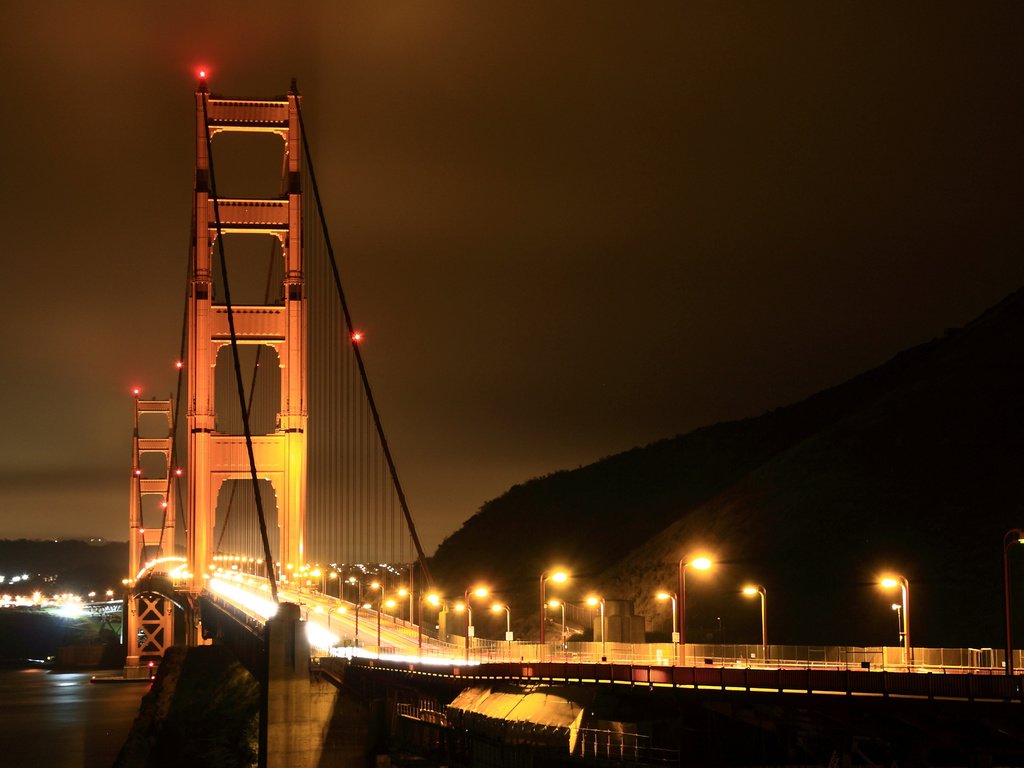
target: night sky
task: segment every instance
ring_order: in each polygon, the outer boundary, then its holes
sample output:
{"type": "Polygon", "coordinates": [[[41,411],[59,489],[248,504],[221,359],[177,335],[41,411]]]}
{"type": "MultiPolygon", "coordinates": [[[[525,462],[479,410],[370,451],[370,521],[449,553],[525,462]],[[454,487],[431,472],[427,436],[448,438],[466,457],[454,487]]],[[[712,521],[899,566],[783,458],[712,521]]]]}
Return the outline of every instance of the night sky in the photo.
{"type": "Polygon", "coordinates": [[[0,5],[0,62],[4,88],[2,202],[4,283],[0,453],[0,538],[91,536],[126,539],[133,384],[159,397],[173,389],[191,215],[196,67],[207,65],[213,92],[234,97],[280,95],[298,79],[331,229],[356,322],[368,334],[363,350],[408,496],[428,550],[488,500],[517,482],[721,420],[756,415],[843,380],[976,315],[1024,282],[1022,243],[1024,8],[1021,4],[464,2],[460,3],[45,3],[0,5]]]}

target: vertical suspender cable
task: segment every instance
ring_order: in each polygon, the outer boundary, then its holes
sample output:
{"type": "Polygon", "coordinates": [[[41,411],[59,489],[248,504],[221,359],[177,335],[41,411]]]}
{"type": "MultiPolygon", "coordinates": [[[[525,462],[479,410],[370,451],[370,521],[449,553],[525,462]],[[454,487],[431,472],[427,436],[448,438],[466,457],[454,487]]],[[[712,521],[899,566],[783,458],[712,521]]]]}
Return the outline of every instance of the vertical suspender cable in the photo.
{"type": "MultiPolygon", "coordinates": [[[[340,275],[328,232],[301,110],[298,99],[296,99],[296,107],[298,115],[303,148],[309,170],[311,184],[336,288],[362,384],[391,477],[428,586],[432,585],[432,579],[415,526],[382,425],[357,341],[352,336],[354,330],[349,310],[341,284],[340,275]]],[[[297,91],[293,83],[293,90],[297,91]]]]}
{"type": "Polygon", "coordinates": [[[215,178],[214,161],[208,115],[208,95],[204,87],[202,97],[205,137],[207,146],[211,194],[213,199],[216,228],[225,300],[238,397],[241,407],[246,447],[248,455],[252,485],[256,500],[256,506],[265,559],[274,602],[279,603],[276,579],[257,473],[251,432],[239,357],[239,348],[236,334],[228,280],[228,274],[215,178]]]}

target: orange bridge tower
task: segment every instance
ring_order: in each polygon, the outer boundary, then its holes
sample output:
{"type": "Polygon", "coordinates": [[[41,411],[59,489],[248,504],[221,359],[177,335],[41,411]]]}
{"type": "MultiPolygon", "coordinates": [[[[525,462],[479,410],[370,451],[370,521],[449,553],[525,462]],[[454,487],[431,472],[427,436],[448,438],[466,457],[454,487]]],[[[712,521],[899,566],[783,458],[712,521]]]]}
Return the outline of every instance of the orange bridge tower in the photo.
{"type": "Polygon", "coordinates": [[[260,480],[269,480],[276,495],[279,551],[272,553],[281,566],[298,568],[305,560],[307,437],[307,316],[301,230],[302,195],[300,186],[301,138],[297,107],[299,96],[294,90],[279,100],[239,100],[210,96],[204,81],[196,92],[197,126],[193,243],[191,257],[191,282],[187,313],[188,344],[187,351],[187,557],[191,571],[190,588],[194,593],[202,590],[213,560],[213,540],[219,489],[226,480],[251,479],[244,435],[218,432],[215,407],[215,376],[219,349],[231,345],[231,335],[223,293],[214,295],[221,274],[212,269],[218,234],[273,235],[280,241],[284,263],[283,303],[232,305],[235,336],[239,344],[272,346],[280,364],[280,407],[274,432],[252,437],[257,472],[260,480]],[[275,134],[283,140],[283,194],[274,199],[214,198],[207,139],[224,132],[259,132],[275,134]]]}

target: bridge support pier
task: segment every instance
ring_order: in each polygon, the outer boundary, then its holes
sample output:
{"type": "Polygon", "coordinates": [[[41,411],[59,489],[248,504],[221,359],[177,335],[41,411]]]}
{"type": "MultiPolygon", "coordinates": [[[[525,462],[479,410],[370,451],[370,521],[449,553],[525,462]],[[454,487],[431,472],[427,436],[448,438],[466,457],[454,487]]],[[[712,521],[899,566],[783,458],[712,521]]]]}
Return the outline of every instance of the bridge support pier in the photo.
{"type": "Polygon", "coordinates": [[[261,694],[259,768],[316,768],[319,764],[336,704],[337,690],[331,686],[314,684],[310,671],[310,648],[305,631],[305,623],[300,621],[300,606],[290,603],[281,603],[277,614],[265,624],[265,655],[266,663],[261,694]]]}

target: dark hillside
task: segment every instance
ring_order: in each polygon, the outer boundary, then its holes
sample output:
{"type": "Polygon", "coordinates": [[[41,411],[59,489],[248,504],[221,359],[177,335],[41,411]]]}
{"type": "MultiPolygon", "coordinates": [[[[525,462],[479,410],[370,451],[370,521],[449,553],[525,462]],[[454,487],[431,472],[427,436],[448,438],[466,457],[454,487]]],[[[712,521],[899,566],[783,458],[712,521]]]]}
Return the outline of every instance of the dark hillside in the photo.
{"type": "Polygon", "coordinates": [[[779,642],[895,642],[895,617],[888,607],[892,597],[870,585],[884,565],[902,570],[912,580],[912,636],[916,644],[999,644],[1000,538],[1007,526],[1022,524],[1019,468],[1024,460],[1024,406],[1018,393],[1024,388],[1024,298],[1019,291],[962,329],[898,355],[884,365],[801,402],[751,419],[710,427],[613,456],[583,468],[530,481],[489,502],[438,548],[433,567],[441,583],[467,584],[478,577],[524,593],[522,615],[527,615],[538,572],[557,561],[601,584],[608,596],[632,596],[646,615],[667,626],[668,613],[647,599],[654,589],[674,584],[674,561],[697,546],[708,546],[727,562],[713,574],[690,580],[690,639],[757,640],[757,609],[736,596],[739,582],[750,577],[769,586],[772,633],[779,642]]]}
{"type": "MultiPolygon", "coordinates": [[[[121,589],[121,579],[127,575],[128,555],[126,542],[93,543],[77,540],[0,540],[0,572],[9,579],[11,575],[25,573],[30,576],[27,593],[37,589],[48,595],[63,592],[85,594],[91,590],[121,589]]],[[[12,587],[9,583],[3,590],[18,593],[26,590],[12,587]]]]}

